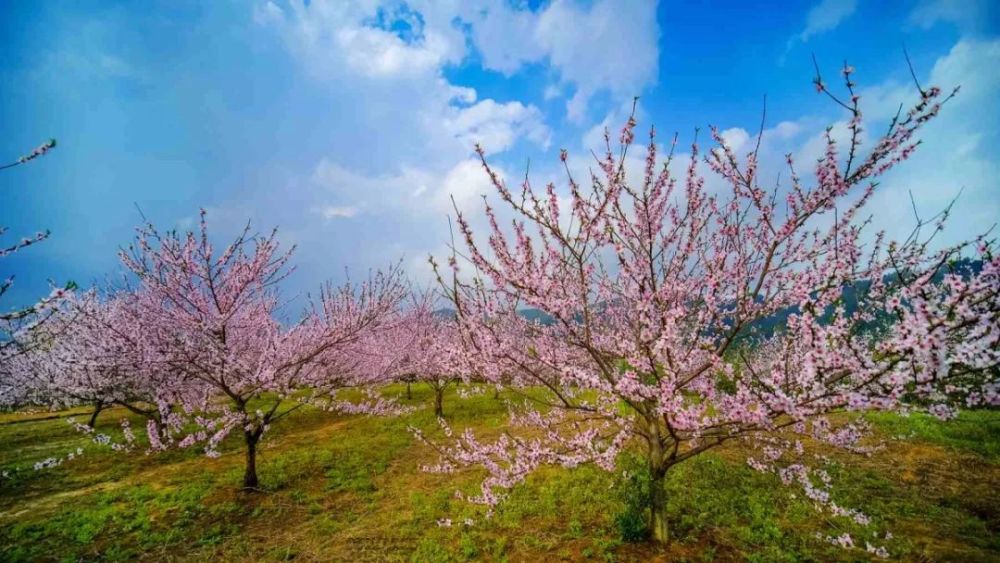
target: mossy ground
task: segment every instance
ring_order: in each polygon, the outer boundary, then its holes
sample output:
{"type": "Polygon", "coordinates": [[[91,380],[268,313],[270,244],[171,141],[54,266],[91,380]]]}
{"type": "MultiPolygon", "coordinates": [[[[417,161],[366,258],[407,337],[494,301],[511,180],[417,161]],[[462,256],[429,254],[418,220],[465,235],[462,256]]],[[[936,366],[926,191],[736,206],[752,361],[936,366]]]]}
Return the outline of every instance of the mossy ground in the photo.
{"type": "MultiPolygon", "coordinates": [[[[371,561],[710,560],[798,561],[867,559],[863,551],[838,549],[816,540],[816,533],[835,535],[846,529],[840,519],[819,516],[809,503],[772,477],[748,469],[737,444],[674,467],[668,481],[672,543],[665,547],[623,542],[616,520],[623,503],[615,487],[617,476],[594,468],[544,470],[516,489],[491,519],[485,519],[480,508],[454,498],[455,491],[475,492],[481,473],[472,470],[452,475],[426,474],[420,467],[437,461],[436,455],[406,430],[411,425],[437,437],[441,434],[431,412],[432,392],[414,385],[414,414],[395,418],[340,416],[302,409],[276,425],[264,440],[258,464],[264,492],[238,492],[243,460],[239,439],[226,442],[221,458],[209,459],[195,451],[175,451],[157,455],[118,454],[92,443],[52,413],[0,416],[0,468],[13,474],[0,483],[0,560],[246,560],[371,561]],[[82,446],[85,455],[53,469],[32,471],[34,461],[63,455],[82,446]],[[455,523],[451,528],[437,526],[444,517],[455,523]],[[460,524],[466,517],[475,520],[471,528],[460,524]]],[[[894,538],[887,544],[894,557],[906,560],[1000,561],[1000,412],[972,412],[947,425],[923,416],[873,415],[878,433],[903,437],[872,458],[829,452],[838,502],[864,509],[875,520],[872,529],[892,531],[894,538]]],[[[485,433],[498,432],[506,421],[506,406],[489,393],[469,399],[446,397],[446,415],[456,430],[472,426],[485,433]]],[[[103,412],[97,428],[112,433],[125,413],[120,409],[103,412]]],[[[403,397],[401,387],[385,389],[387,394],[403,397]]],[[[859,541],[870,531],[849,529],[859,541]]]]}

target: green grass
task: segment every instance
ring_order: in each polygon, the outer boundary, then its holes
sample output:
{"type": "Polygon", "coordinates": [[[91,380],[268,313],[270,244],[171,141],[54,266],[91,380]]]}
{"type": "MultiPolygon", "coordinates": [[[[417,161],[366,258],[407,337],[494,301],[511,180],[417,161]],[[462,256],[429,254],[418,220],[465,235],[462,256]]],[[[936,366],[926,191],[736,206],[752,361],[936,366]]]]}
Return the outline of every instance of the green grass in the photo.
{"type": "Polygon", "coordinates": [[[961,411],[957,419],[944,424],[935,418],[925,414],[913,414],[907,417],[891,414],[881,413],[869,414],[868,419],[875,423],[886,435],[907,439],[913,439],[939,445],[959,451],[972,451],[993,462],[1000,462],[1000,418],[995,411],[961,411]]]}
{"type": "MultiPolygon", "coordinates": [[[[0,483],[0,561],[175,559],[191,560],[514,561],[541,559],[611,561],[648,560],[680,561],[737,560],[766,561],[865,560],[863,552],[842,550],[816,540],[816,533],[836,535],[846,530],[862,541],[872,531],[817,515],[811,504],[771,476],[750,470],[737,446],[709,453],[675,467],[668,476],[669,522],[674,541],[665,547],[623,540],[623,517],[631,501],[618,474],[587,467],[570,470],[549,467],[528,478],[487,520],[481,508],[456,499],[455,491],[476,492],[482,473],[473,469],[452,475],[428,474],[418,468],[436,462],[436,455],[407,432],[409,425],[441,437],[431,410],[431,391],[414,385],[414,414],[395,418],[340,416],[303,408],[275,426],[263,442],[258,466],[265,493],[238,493],[243,453],[237,436],[223,444],[221,458],[209,460],[197,451],[174,451],[159,455],[117,454],[89,442],[60,419],[15,422],[25,416],[0,415],[0,469],[14,474],[0,483]],[[50,456],[60,457],[81,446],[85,455],[55,468],[34,472],[30,464],[50,456]],[[452,519],[451,528],[436,525],[443,518],[452,519]]],[[[926,417],[871,416],[880,434],[906,437],[872,458],[829,452],[837,502],[862,508],[876,521],[872,529],[892,530],[891,553],[904,560],[990,561],[1000,559],[1000,412],[973,412],[948,425],[926,417]]],[[[456,429],[474,426],[480,434],[498,433],[506,421],[506,408],[489,394],[462,401],[453,392],[445,400],[446,415],[456,429]]],[[[103,413],[98,430],[115,432],[122,410],[103,413]]],[[[402,397],[401,387],[385,391],[402,397]]]]}

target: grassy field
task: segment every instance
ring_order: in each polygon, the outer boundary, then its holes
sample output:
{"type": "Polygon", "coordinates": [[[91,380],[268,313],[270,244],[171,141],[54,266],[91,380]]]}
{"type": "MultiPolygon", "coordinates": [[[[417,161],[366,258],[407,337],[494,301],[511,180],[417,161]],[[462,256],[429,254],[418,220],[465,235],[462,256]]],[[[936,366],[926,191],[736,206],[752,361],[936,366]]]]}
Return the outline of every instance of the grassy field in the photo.
{"type": "MultiPolygon", "coordinates": [[[[623,520],[628,500],[616,475],[591,468],[545,470],[517,489],[491,519],[485,519],[480,508],[454,498],[455,490],[474,492],[481,474],[471,471],[455,475],[427,474],[419,466],[437,461],[436,455],[405,430],[411,425],[440,436],[430,410],[431,392],[415,385],[411,404],[421,407],[411,415],[395,418],[371,418],[302,410],[282,421],[266,436],[258,464],[265,493],[238,492],[243,453],[237,440],[226,443],[221,458],[209,459],[192,450],[153,455],[119,454],[90,442],[52,413],[0,415],[0,468],[12,475],[0,483],[0,560],[272,560],[417,561],[660,560],[665,561],[750,560],[755,561],[866,560],[863,550],[846,551],[818,541],[815,534],[837,535],[845,529],[840,519],[820,518],[810,504],[772,477],[749,470],[738,445],[696,458],[674,469],[668,485],[673,543],[666,547],[622,541],[623,520]],[[83,447],[84,455],[55,468],[33,471],[32,463],[83,447]],[[445,517],[455,523],[450,528],[437,525],[445,517]]],[[[871,459],[829,451],[837,501],[862,508],[875,520],[875,529],[892,531],[888,545],[894,558],[919,561],[1000,561],[1000,412],[974,412],[946,425],[920,415],[907,418],[885,415],[871,417],[880,434],[905,437],[871,459]]],[[[470,399],[446,398],[446,414],[456,429],[471,426],[494,433],[506,422],[506,406],[488,394],[470,399]]],[[[97,429],[115,430],[124,410],[103,413],[97,429]]],[[[388,388],[386,394],[402,395],[401,388],[388,388]]],[[[866,532],[849,529],[862,542],[866,532]]]]}

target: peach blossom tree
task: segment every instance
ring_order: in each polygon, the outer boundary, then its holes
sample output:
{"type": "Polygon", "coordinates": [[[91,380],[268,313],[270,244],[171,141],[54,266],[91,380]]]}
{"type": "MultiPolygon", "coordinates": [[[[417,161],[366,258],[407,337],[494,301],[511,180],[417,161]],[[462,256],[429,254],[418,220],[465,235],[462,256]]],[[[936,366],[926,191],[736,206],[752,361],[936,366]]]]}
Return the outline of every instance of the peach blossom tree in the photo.
{"type": "Polygon", "coordinates": [[[360,366],[353,352],[359,340],[385,327],[407,290],[398,267],[373,273],[360,283],[327,284],[297,320],[287,324],[280,321],[278,284],[292,271],[288,264],[293,249],[281,251],[274,231],[266,236],[252,234],[249,225],[227,246],[217,250],[210,240],[205,215],[202,211],[199,230],[185,233],[160,233],[151,224],[140,228],[134,244],[120,253],[123,264],[138,280],[131,303],[140,343],[149,353],[138,357],[132,364],[141,377],[156,377],[152,401],[159,415],[148,419],[147,432],[152,450],[201,444],[209,456],[216,456],[218,443],[233,431],[242,433],[246,457],[243,488],[256,489],[259,485],[256,465],[258,444],[263,434],[275,423],[307,404],[334,411],[382,414],[395,412],[396,406],[378,397],[359,403],[338,399],[337,391],[346,387],[365,387],[374,382],[360,366]]]}
{"type": "MultiPolygon", "coordinates": [[[[850,66],[843,69],[848,97],[842,100],[817,77],[816,86],[849,112],[847,143],[838,143],[829,129],[813,178],[802,178],[789,154],[785,184],[766,187],[758,159],[759,145],[738,155],[713,128],[716,147],[703,156],[696,143],[680,163],[672,145],[665,157],[652,129],[643,159],[632,159],[636,121],[630,117],[613,146],[609,132],[586,188],[572,175],[563,150],[568,198],[551,184],[538,191],[527,178],[519,188],[509,187],[478,152],[502,208],[515,218],[508,226],[488,199],[484,204],[486,234],[479,233],[467,216],[456,210],[462,243],[445,266],[431,260],[456,313],[465,370],[493,382],[532,389],[534,400],[513,411],[510,430],[496,440],[484,441],[468,430],[448,444],[428,440],[443,456],[437,472],[478,465],[488,471],[480,493],[469,500],[491,506],[540,466],[593,464],[612,471],[624,450],[640,452],[651,478],[648,529],[653,541],[666,542],[669,537],[663,481],[673,466],[730,442],[742,441],[749,450],[747,464],[800,488],[826,513],[867,525],[865,513],[834,502],[827,473],[810,465],[804,444],[819,442],[853,451],[872,452],[863,418],[830,416],[843,411],[927,411],[942,418],[954,417],[957,408],[1000,405],[1000,261],[985,238],[936,250],[932,242],[946,215],[921,223],[906,240],[890,241],[864,215],[883,175],[904,162],[918,146],[916,135],[948,99],[938,88],[923,89],[915,106],[895,118],[887,132],[866,149],[862,142],[862,116],[850,66]],[[554,319],[548,326],[526,319],[518,310],[533,307],[554,319]],[[720,191],[707,188],[702,164],[725,185],[720,191]],[[973,269],[955,266],[971,252],[977,254],[973,269]],[[643,167],[637,181],[625,172],[630,161],[643,167]],[[773,319],[785,319],[778,330],[763,330],[773,319]]],[[[849,534],[826,539],[846,546],[854,544],[849,534]]],[[[866,545],[867,550],[884,556],[885,546],[866,545]]]]}

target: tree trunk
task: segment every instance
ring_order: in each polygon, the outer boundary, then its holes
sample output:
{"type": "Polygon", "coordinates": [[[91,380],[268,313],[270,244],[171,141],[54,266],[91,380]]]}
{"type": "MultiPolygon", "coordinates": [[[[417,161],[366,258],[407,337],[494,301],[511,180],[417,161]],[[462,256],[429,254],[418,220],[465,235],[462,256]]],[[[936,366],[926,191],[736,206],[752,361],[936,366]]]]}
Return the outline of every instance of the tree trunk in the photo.
{"type": "Polygon", "coordinates": [[[443,388],[435,387],[435,416],[443,418],[443,388]]]}
{"type": "Polygon", "coordinates": [[[499,400],[500,396],[500,391],[499,386],[495,386],[494,389],[493,399],[495,400],[499,400]]]}
{"type": "Polygon", "coordinates": [[[256,461],[257,445],[260,437],[258,433],[254,431],[244,431],[246,444],[246,463],[243,484],[243,489],[257,489],[259,484],[256,468],[256,461]]]}
{"type": "Polygon", "coordinates": [[[144,410],[126,401],[116,401],[112,404],[117,404],[136,414],[152,420],[158,424],[162,424],[160,413],[158,408],[154,408],[150,410],[144,410]]]}
{"type": "Polygon", "coordinates": [[[407,380],[406,385],[406,399],[408,400],[412,400],[411,382],[407,380]]]}
{"type": "Polygon", "coordinates": [[[650,507],[649,530],[651,539],[656,543],[669,543],[669,533],[666,515],[666,506],[667,500],[666,493],[664,489],[664,474],[657,476],[653,474],[650,484],[650,507]]]}
{"type": "Polygon", "coordinates": [[[647,419],[648,428],[647,445],[647,459],[650,475],[650,512],[648,526],[651,539],[656,543],[669,543],[669,533],[666,515],[666,509],[667,499],[664,487],[666,474],[669,466],[666,462],[664,449],[661,440],[661,428],[656,418],[647,419]]]}
{"type": "Polygon", "coordinates": [[[95,409],[92,414],[89,420],[88,424],[89,428],[94,429],[95,427],[96,421],[99,415],[105,407],[101,401],[95,404],[95,409]]]}

